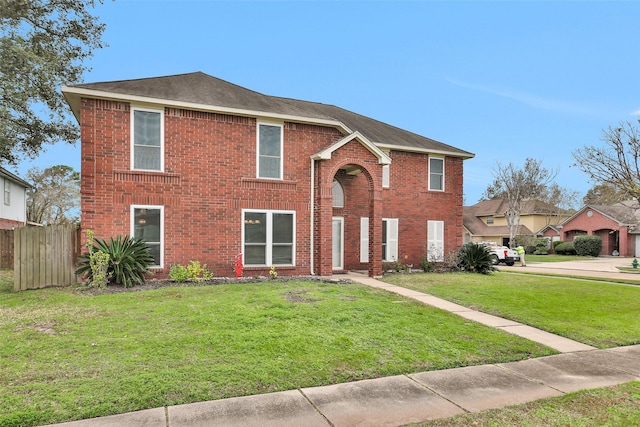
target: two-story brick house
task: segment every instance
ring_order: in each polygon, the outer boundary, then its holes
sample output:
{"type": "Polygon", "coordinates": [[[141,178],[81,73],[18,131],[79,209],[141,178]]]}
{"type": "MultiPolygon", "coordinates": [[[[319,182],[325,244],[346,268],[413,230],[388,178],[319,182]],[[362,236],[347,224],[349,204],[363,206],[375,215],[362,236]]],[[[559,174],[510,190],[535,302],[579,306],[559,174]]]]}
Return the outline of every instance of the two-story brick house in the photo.
{"type": "Polygon", "coordinates": [[[145,240],[153,250],[159,275],[166,275],[171,265],[193,259],[207,264],[219,276],[232,275],[231,264],[238,254],[243,253],[246,275],[267,274],[272,264],[282,275],[328,275],[345,270],[366,269],[370,275],[381,275],[383,260],[418,264],[429,248],[435,257],[456,249],[462,245],[463,160],[473,157],[471,153],[331,105],[264,95],[199,72],[163,77],[76,85],[62,88],[81,129],[81,228],[90,229],[100,238],[128,234],[145,240]]]}

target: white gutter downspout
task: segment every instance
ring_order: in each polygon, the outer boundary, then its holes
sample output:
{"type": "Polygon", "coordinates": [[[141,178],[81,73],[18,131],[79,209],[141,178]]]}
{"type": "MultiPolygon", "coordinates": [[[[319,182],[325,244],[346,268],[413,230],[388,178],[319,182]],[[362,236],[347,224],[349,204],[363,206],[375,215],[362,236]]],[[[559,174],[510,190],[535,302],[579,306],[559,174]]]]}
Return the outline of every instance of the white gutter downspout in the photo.
{"type": "Polygon", "coordinates": [[[315,275],[314,270],[314,208],[314,193],[315,165],[315,161],[313,157],[310,158],[311,163],[310,182],[311,180],[310,187],[310,274],[311,276],[315,275]]]}

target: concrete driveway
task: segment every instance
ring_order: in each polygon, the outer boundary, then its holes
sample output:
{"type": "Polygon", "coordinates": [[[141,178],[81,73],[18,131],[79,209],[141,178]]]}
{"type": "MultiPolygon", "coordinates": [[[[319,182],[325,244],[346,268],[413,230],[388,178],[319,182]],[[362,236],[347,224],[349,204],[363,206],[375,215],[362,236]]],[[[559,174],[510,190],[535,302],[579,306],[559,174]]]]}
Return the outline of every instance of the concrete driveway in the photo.
{"type": "Polygon", "coordinates": [[[637,271],[629,272],[623,272],[616,267],[632,267],[633,258],[627,257],[597,257],[597,258],[586,260],[555,262],[527,262],[527,267],[521,267],[518,263],[511,267],[500,265],[497,267],[502,271],[507,271],[548,274],[561,274],[577,276],[631,280],[640,282],[640,266],[637,271]]]}

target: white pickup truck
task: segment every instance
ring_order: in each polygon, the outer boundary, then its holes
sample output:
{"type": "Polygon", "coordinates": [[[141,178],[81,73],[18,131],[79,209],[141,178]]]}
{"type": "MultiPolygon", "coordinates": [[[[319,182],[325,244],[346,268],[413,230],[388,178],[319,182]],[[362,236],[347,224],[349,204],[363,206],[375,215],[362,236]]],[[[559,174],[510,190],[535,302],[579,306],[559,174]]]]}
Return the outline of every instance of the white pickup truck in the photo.
{"type": "Polygon", "coordinates": [[[508,266],[513,266],[515,262],[520,261],[520,257],[516,250],[508,248],[507,246],[499,246],[494,243],[490,242],[483,242],[480,244],[484,244],[490,252],[490,255],[493,265],[496,265],[500,263],[504,263],[508,266]]]}

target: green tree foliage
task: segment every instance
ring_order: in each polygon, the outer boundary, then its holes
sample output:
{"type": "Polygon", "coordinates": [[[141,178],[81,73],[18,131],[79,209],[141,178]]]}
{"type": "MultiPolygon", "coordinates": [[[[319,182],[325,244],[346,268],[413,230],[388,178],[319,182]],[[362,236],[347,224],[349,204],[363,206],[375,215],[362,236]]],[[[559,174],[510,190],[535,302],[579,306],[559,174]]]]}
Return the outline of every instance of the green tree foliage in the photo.
{"type": "Polygon", "coordinates": [[[596,185],[589,189],[583,199],[583,204],[586,205],[609,205],[608,206],[627,200],[625,194],[610,184],[605,183],[596,185]]]}
{"type": "Polygon", "coordinates": [[[572,153],[575,160],[575,165],[586,174],[595,182],[608,185],[617,190],[625,200],[636,199],[640,200],[640,119],[636,122],[622,122],[617,126],[608,128],[602,132],[603,147],[587,146],[576,150],[572,153]]]}
{"type": "Polygon", "coordinates": [[[77,216],[80,203],[80,175],[70,166],[59,165],[42,170],[38,168],[32,168],[27,172],[26,179],[33,187],[27,190],[27,220],[40,224],[59,224],[79,221],[77,216]]]}
{"type": "Polygon", "coordinates": [[[95,49],[103,47],[101,36],[106,27],[87,11],[94,6],[95,0],[1,0],[0,5],[0,161],[15,165],[23,154],[32,158],[39,154],[43,144],[50,144],[62,141],[75,143],[79,136],[78,128],[68,117],[66,104],[59,89],[64,84],[79,83],[84,72],[88,69],[85,63],[95,49]]]}

